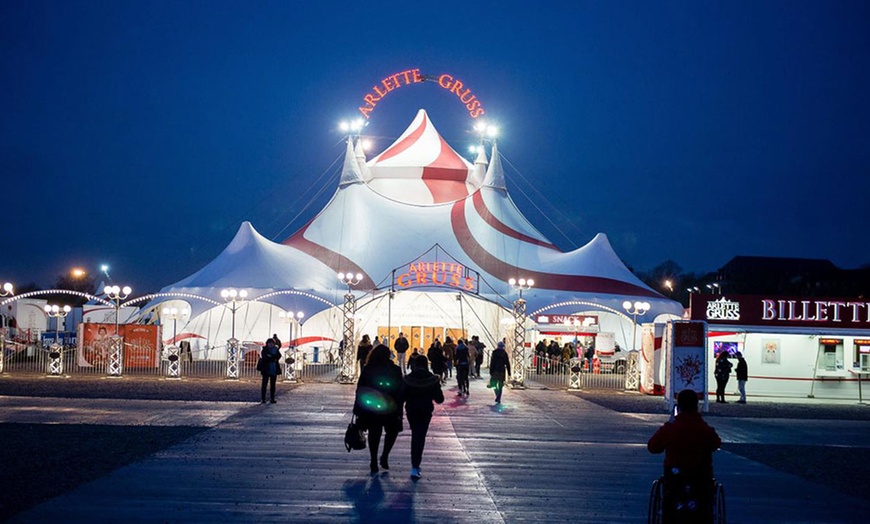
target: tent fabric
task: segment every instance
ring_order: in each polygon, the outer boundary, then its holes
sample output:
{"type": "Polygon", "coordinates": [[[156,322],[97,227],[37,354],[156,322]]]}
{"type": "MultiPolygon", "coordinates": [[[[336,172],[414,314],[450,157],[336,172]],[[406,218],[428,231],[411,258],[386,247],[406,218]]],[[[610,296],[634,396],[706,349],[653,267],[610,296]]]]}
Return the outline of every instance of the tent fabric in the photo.
{"type": "Polygon", "coordinates": [[[569,252],[562,252],[525,218],[508,195],[498,150],[494,145],[488,165],[486,155],[479,153],[473,165],[462,158],[443,140],[424,110],[420,110],[407,130],[387,150],[367,161],[358,141],[349,140],[339,185],[330,202],[306,225],[279,244],[265,239],[246,221],[228,247],[210,263],[191,276],[168,287],[164,291],[186,288],[213,289],[230,286],[257,289],[301,289],[337,304],[345,289],[335,276],[337,272],[363,273],[363,281],[354,288],[358,294],[390,285],[391,272],[438,245],[455,260],[480,274],[482,298],[507,305],[514,294],[508,283],[509,278],[534,278],[535,286],[523,293],[528,312],[547,310],[564,303],[598,305],[620,313],[623,300],[645,300],[653,306],[640,320],[651,320],[661,314],[681,315],[682,306],[649,288],[624,266],[604,234],[599,234],[586,245],[569,252]]]}

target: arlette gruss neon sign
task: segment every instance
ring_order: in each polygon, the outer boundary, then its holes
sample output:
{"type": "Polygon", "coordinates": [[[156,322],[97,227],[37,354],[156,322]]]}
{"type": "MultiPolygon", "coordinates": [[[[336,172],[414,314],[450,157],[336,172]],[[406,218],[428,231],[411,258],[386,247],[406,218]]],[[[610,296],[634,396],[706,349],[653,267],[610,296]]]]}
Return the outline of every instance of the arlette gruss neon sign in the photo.
{"type": "Polygon", "coordinates": [[[384,78],[379,83],[372,87],[372,91],[363,96],[364,105],[358,108],[367,120],[378,102],[385,97],[388,93],[404,86],[429,81],[435,82],[442,88],[455,95],[465,106],[471,118],[477,118],[484,114],[484,110],[476,96],[463,82],[449,74],[433,75],[421,75],[419,68],[402,71],[384,78]]]}
{"type": "Polygon", "coordinates": [[[409,264],[405,271],[395,270],[394,275],[394,285],[400,289],[425,286],[430,287],[451,287],[464,291],[476,293],[478,286],[478,274],[462,265],[454,262],[432,262],[418,261],[409,264]]]}

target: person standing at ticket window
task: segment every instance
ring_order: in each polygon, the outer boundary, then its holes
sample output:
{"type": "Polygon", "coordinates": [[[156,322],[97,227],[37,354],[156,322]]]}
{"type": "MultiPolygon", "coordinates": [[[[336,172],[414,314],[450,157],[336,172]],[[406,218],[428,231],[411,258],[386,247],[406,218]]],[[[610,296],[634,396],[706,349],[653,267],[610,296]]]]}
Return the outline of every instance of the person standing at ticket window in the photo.
{"type": "Polygon", "coordinates": [[[738,360],[735,371],[738,384],[738,389],[740,396],[738,403],[745,404],[746,402],[746,398],[745,385],[748,379],[748,366],[741,352],[737,352],[736,357],[738,360]]]}

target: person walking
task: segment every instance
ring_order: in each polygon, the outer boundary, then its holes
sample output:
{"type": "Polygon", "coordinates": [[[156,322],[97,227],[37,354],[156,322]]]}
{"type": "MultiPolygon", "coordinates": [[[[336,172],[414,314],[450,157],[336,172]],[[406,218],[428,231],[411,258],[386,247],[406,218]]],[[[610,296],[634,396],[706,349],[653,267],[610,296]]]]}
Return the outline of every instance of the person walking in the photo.
{"type": "Polygon", "coordinates": [[[359,428],[368,431],[368,443],[370,454],[370,471],[376,474],[379,470],[379,466],[385,470],[389,469],[388,458],[399,433],[403,430],[400,403],[404,385],[401,369],[391,361],[391,350],[387,346],[379,345],[369,352],[357,385],[356,394],[353,412],[357,417],[359,428]],[[383,452],[378,461],[378,453],[382,432],[384,436],[383,452]]]}
{"type": "Polygon", "coordinates": [[[445,376],[446,367],[444,361],[444,356],[441,347],[437,345],[433,342],[427,352],[428,361],[431,363],[431,370],[433,374],[437,375],[442,385],[446,380],[445,376]]]}
{"type": "Polygon", "coordinates": [[[411,429],[411,479],[418,480],[422,477],[420,469],[424,447],[434,408],[433,403],[443,404],[444,398],[440,385],[440,377],[429,372],[426,357],[420,355],[410,360],[410,373],[404,377],[404,390],[403,399],[408,422],[411,429]]]}
{"type": "Polygon", "coordinates": [[[453,365],[455,357],[455,352],[456,346],[450,336],[447,336],[443,345],[441,345],[442,350],[445,360],[447,367],[447,377],[450,378],[453,376],[453,365]]]}
{"type": "Polygon", "coordinates": [[[727,403],[725,400],[725,391],[732,367],[732,365],[728,359],[728,351],[724,350],[721,351],[716,360],[714,371],[714,375],[717,384],[716,395],[716,403],[727,403]]]}
{"type": "Polygon", "coordinates": [[[457,396],[469,395],[469,370],[470,364],[469,349],[466,345],[463,339],[459,339],[456,349],[454,361],[456,369],[457,382],[459,389],[457,396]]]}
{"type": "Polygon", "coordinates": [[[397,354],[398,363],[403,374],[407,374],[407,357],[406,353],[409,348],[409,342],[402,332],[400,332],[394,344],[394,348],[397,354]]]}
{"type": "Polygon", "coordinates": [[[372,350],[373,346],[370,340],[369,335],[365,334],[362,339],[359,345],[358,345],[356,357],[357,363],[357,376],[360,376],[363,368],[367,359],[369,352],[372,350]]]}
{"type": "Polygon", "coordinates": [[[743,404],[746,404],[746,398],[745,385],[748,379],[748,366],[741,352],[737,352],[736,357],[738,361],[735,372],[738,385],[738,390],[741,398],[736,402],[743,404]]]}
{"type": "Polygon", "coordinates": [[[490,382],[489,386],[494,390],[495,396],[495,403],[500,405],[503,388],[506,379],[511,373],[509,358],[505,350],[505,344],[499,341],[490,358],[489,370],[490,372],[490,382]]]}
{"type": "Polygon", "coordinates": [[[469,368],[469,378],[475,378],[474,369],[476,359],[477,355],[477,349],[473,341],[469,341],[466,345],[468,350],[469,368]]]}
{"type": "Polygon", "coordinates": [[[479,338],[476,334],[473,338],[473,344],[475,348],[474,367],[474,372],[477,378],[481,378],[481,374],[480,370],[484,360],[486,346],[483,342],[479,340],[479,338]]]}
{"type": "Polygon", "coordinates": [[[265,346],[261,350],[260,362],[258,362],[258,369],[261,374],[261,404],[266,404],[266,390],[268,382],[270,389],[270,402],[275,403],[276,382],[277,376],[280,372],[280,367],[279,363],[280,357],[280,352],[275,345],[274,340],[270,338],[266,342],[265,346]]]}

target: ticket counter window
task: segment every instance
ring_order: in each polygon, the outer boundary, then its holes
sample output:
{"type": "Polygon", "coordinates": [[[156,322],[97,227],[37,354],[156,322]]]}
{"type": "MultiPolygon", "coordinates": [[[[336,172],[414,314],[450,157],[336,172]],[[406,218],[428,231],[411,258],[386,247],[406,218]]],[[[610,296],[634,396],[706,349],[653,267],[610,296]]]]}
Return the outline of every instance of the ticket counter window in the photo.
{"type": "Polygon", "coordinates": [[[857,362],[857,366],[861,371],[870,372],[870,340],[855,340],[855,347],[856,357],[855,362],[857,362]]]}
{"type": "Polygon", "coordinates": [[[830,371],[838,371],[844,368],[843,364],[844,360],[843,341],[840,339],[821,339],[819,351],[820,357],[818,364],[819,370],[830,371]]]}

